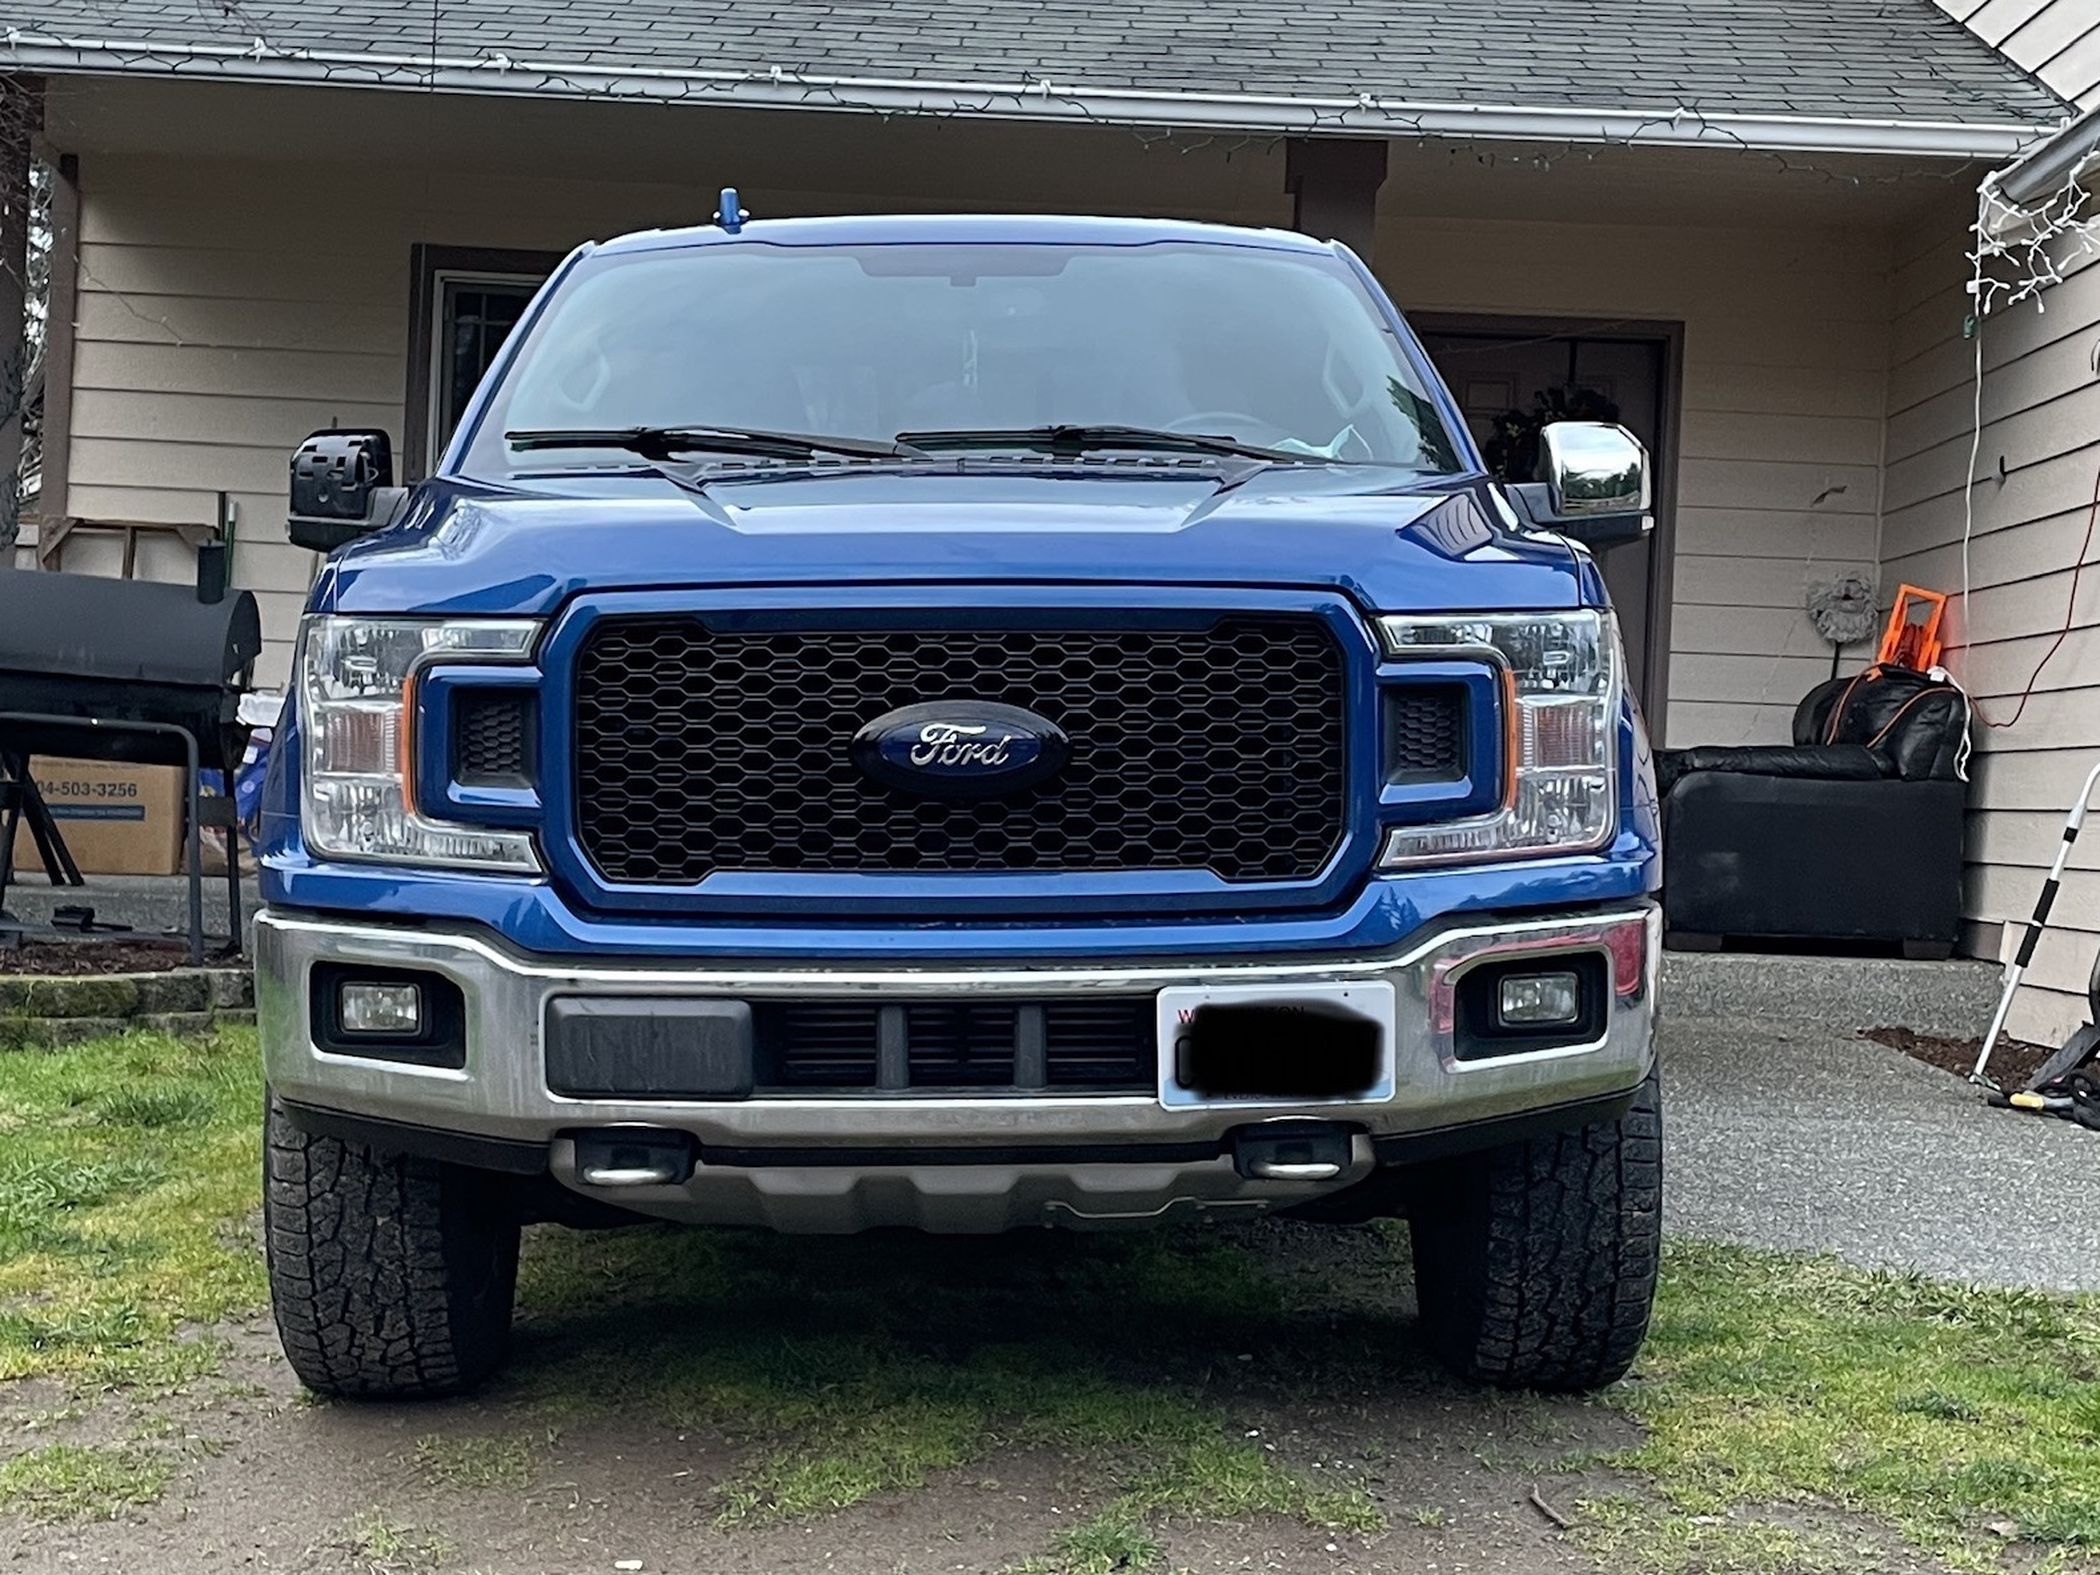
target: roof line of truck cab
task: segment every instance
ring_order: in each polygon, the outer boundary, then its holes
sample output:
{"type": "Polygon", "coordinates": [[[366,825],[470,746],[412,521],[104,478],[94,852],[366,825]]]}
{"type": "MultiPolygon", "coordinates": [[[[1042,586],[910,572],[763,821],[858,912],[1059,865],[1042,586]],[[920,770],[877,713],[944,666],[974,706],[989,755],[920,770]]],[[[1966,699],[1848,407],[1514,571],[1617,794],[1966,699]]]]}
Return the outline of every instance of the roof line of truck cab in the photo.
{"type": "Polygon", "coordinates": [[[1298,232],[1178,220],[1027,214],[906,214],[747,220],[733,230],[714,224],[634,232],[604,242],[594,249],[600,254],[673,249],[706,245],[754,243],[787,246],[915,244],[1036,244],[1124,246],[1170,243],[1189,243],[1305,253],[1335,253],[1341,248],[1298,232]]]}

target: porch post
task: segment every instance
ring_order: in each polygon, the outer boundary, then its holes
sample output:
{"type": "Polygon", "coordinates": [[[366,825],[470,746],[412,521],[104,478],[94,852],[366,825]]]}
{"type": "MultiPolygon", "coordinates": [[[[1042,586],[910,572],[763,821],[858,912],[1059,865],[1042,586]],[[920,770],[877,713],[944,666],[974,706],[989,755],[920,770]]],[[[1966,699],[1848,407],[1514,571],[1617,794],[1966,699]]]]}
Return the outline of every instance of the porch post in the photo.
{"type": "Polygon", "coordinates": [[[22,504],[19,471],[22,456],[29,375],[26,311],[30,254],[31,193],[30,174],[32,140],[41,133],[43,114],[43,81],[26,75],[0,78],[0,570],[13,568],[22,504]]]}
{"type": "Polygon", "coordinates": [[[1321,139],[1295,138],[1286,144],[1285,185],[1293,201],[1293,228],[1316,237],[1341,241],[1369,266],[1374,266],[1375,225],[1378,193],[1387,175],[1388,145],[1382,140],[1369,138],[1321,139]]]}

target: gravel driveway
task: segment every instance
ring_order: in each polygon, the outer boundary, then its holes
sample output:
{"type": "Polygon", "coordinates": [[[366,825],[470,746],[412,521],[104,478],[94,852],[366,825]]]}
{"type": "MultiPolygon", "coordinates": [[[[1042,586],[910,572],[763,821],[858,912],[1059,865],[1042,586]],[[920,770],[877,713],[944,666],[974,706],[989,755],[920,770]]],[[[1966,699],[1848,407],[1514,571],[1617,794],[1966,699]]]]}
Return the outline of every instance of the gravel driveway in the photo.
{"type": "Polygon", "coordinates": [[[1914,1269],[1945,1278],[2059,1289],[2100,1290],[2100,1215],[2090,1207],[2090,1186],[2100,1160],[2100,1135],[2060,1120],[1985,1108],[1980,1094],[1957,1078],[1838,1028],[1758,1020],[1679,1018],[1667,1021],[1662,1035],[1666,1085],[1666,1221],[1671,1232],[1791,1250],[1828,1251],[1863,1266],[1914,1269]]]}

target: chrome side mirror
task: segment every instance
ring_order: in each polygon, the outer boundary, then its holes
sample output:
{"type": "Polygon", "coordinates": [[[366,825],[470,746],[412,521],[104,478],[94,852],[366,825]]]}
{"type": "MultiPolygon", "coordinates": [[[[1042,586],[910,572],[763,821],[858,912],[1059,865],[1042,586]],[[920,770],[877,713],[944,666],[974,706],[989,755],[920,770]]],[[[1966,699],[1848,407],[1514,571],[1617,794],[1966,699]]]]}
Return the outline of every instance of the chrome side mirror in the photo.
{"type": "Polygon", "coordinates": [[[1625,428],[1609,422],[1565,421],[1548,424],[1541,430],[1541,482],[1511,486],[1512,498],[1533,525],[1560,533],[1594,546],[1640,538],[1652,529],[1650,467],[1644,447],[1625,428]]]}
{"type": "Polygon", "coordinates": [[[1570,421],[1548,424],[1541,432],[1542,461],[1555,514],[1570,521],[1604,515],[1647,514],[1652,503],[1648,460],[1644,448],[1624,427],[1604,422],[1570,421]]]}

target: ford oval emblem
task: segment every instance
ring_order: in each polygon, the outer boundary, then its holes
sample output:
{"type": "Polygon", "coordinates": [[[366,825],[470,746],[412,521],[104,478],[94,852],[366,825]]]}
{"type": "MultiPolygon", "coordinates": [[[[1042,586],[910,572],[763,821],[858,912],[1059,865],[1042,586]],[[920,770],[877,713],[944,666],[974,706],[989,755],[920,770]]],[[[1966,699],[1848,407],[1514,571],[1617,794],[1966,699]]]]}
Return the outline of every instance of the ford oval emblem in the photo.
{"type": "Polygon", "coordinates": [[[852,739],[852,758],[869,777],[886,786],[924,796],[955,798],[984,797],[1017,792],[1049,779],[1069,758],[1070,741],[1059,725],[1030,710],[1005,704],[960,698],[909,705],[889,711],[865,724],[852,739]]]}

